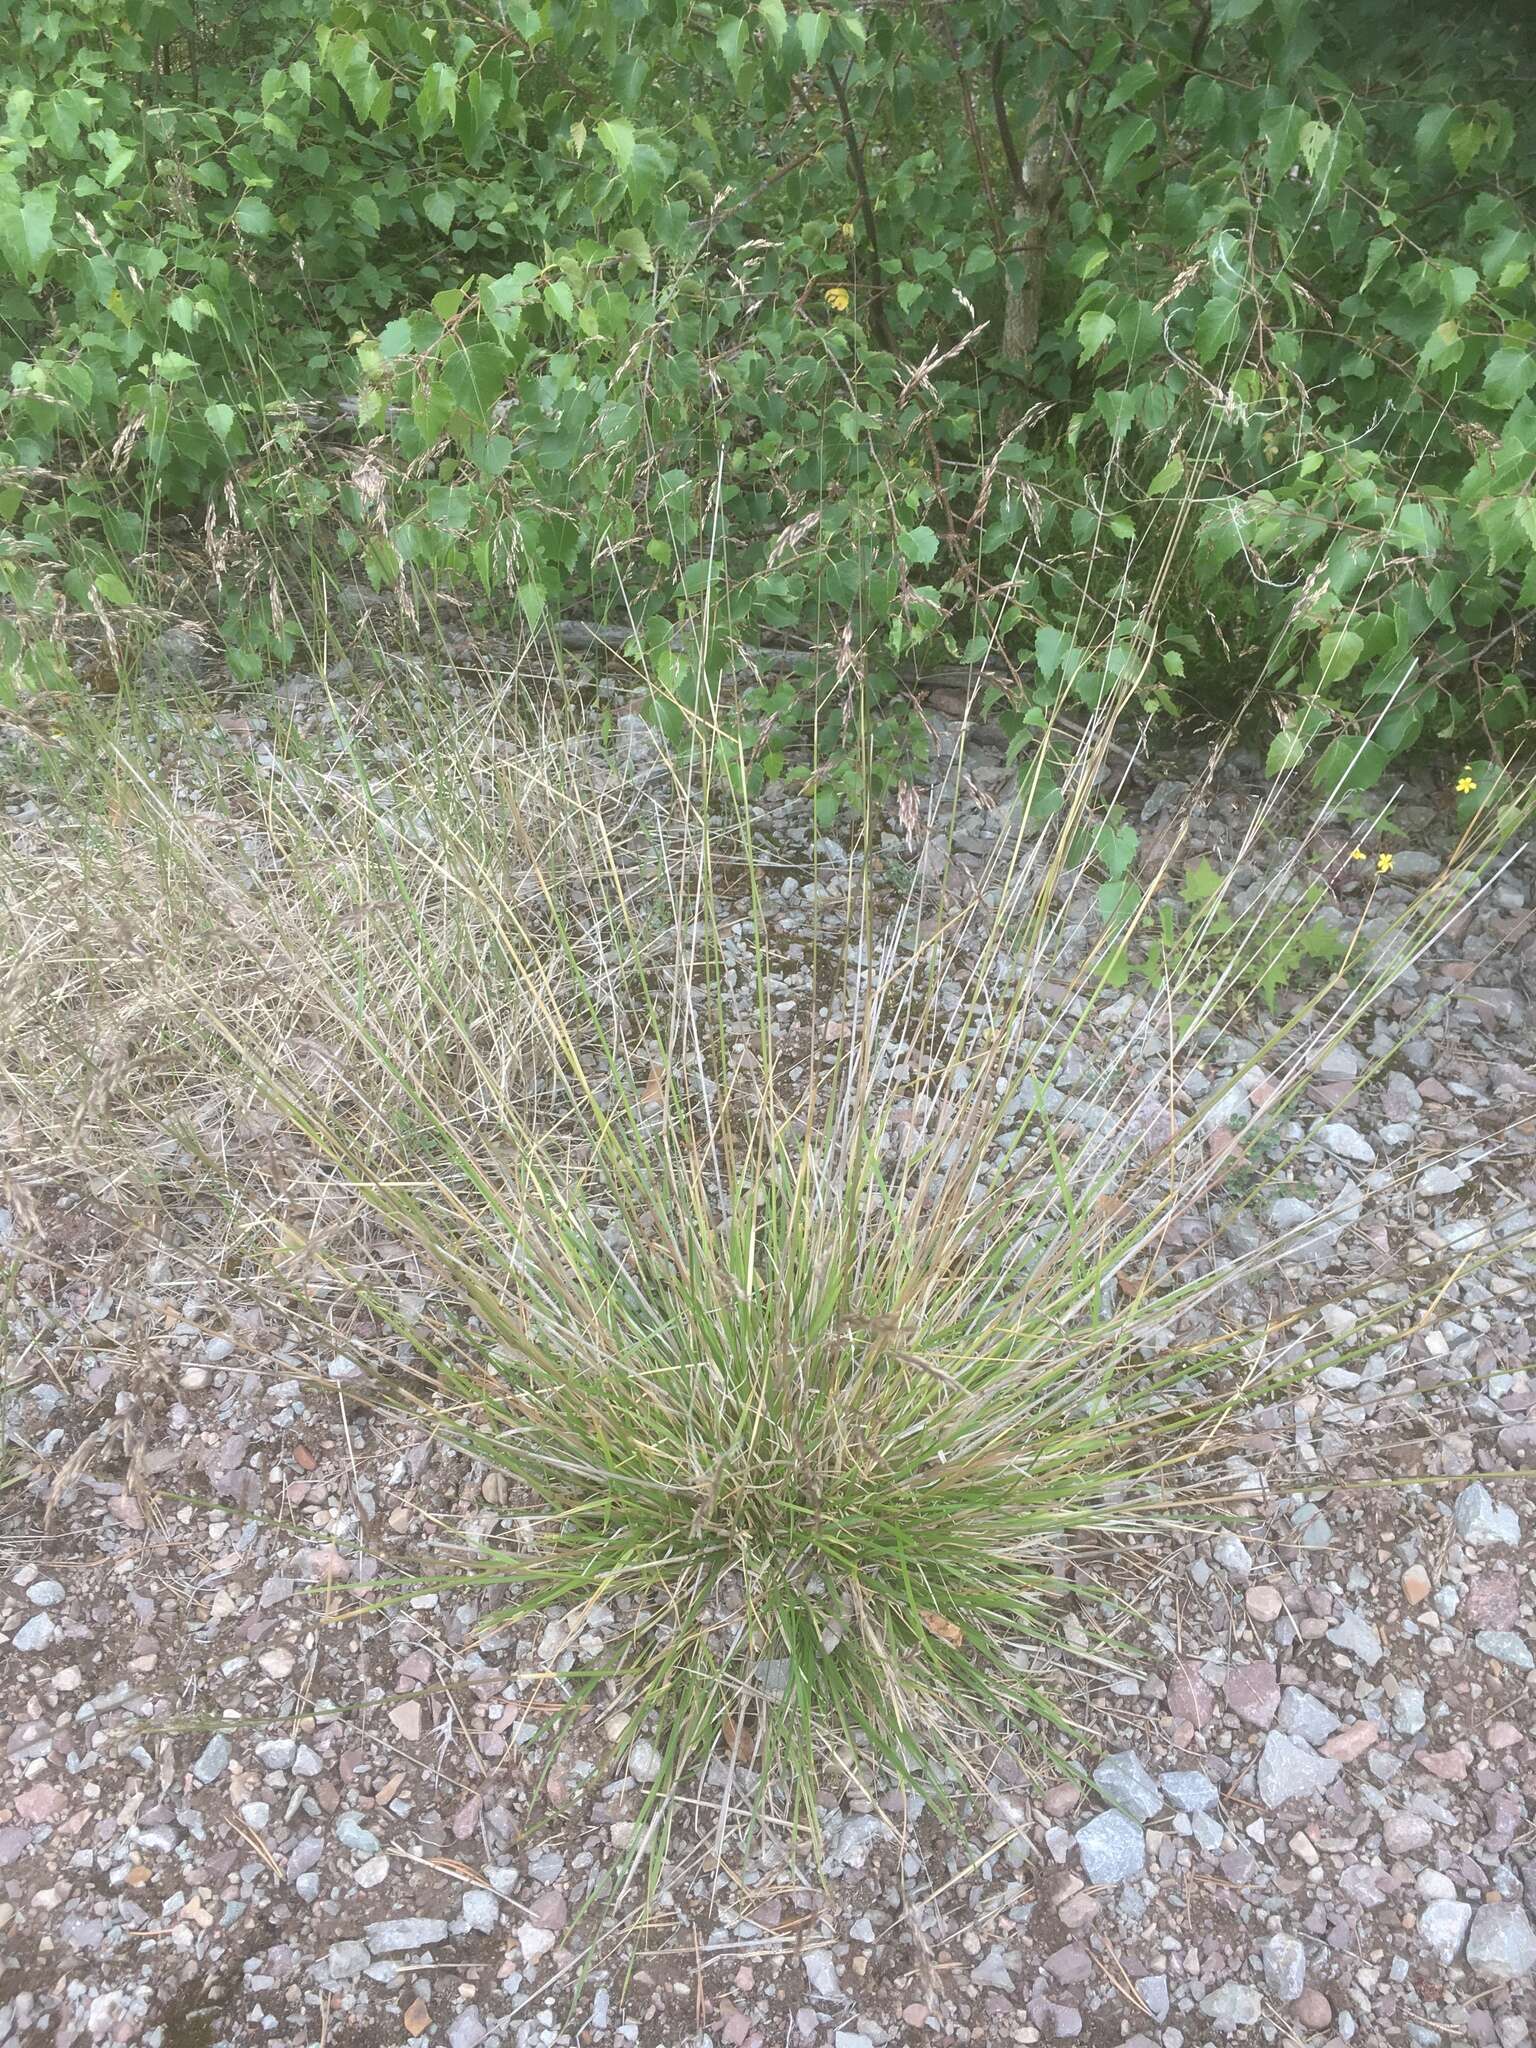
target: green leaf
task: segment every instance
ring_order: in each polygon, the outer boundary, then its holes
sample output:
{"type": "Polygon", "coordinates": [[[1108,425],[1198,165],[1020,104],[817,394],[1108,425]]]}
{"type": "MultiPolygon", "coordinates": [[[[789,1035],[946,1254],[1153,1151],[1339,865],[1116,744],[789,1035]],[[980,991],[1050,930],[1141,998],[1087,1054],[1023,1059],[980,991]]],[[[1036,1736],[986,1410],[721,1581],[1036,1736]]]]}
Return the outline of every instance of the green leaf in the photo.
{"type": "Polygon", "coordinates": [[[900,532],[898,541],[901,551],[908,561],[927,566],[935,560],[939,546],[938,535],[925,524],[900,532]]]}
{"type": "Polygon", "coordinates": [[[1181,457],[1175,454],[1153,477],[1147,487],[1150,495],[1159,496],[1164,494],[1180,481],[1184,473],[1184,465],[1181,457]]]}
{"type": "Polygon", "coordinates": [[[260,198],[247,194],[237,205],[234,215],[235,222],[242,232],[253,237],[264,237],[272,232],[276,224],[271,208],[260,198]]]}
{"type": "Polygon", "coordinates": [[[1510,409],[1516,405],[1536,381],[1536,352],[1528,347],[1506,345],[1500,348],[1489,358],[1484,373],[1483,388],[1492,403],[1504,409],[1510,409]]]}
{"type": "Polygon", "coordinates": [[[439,61],[427,65],[413,108],[413,126],[418,136],[425,140],[434,135],[452,119],[457,101],[457,75],[449,65],[439,61]]]}
{"type": "Polygon", "coordinates": [[[1217,296],[1208,301],[1197,320],[1194,339],[1195,353],[1202,364],[1207,364],[1230,347],[1239,332],[1239,307],[1236,299],[1226,296],[1217,296]]]}
{"type": "Polygon", "coordinates": [[[226,403],[218,402],[207,405],[204,411],[204,419],[210,428],[221,441],[227,440],[235,425],[236,416],[233,408],[226,403]]]}
{"type": "Polygon", "coordinates": [[[817,9],[802,8],[796,14],[796,30],[806,65],[813,68],[818,62],[829,30],[829,16],[817,9]]]}
{"type": "Polygon", "coordinates": [[[479,427],[487,425],[492,407],[505,391],[508,367],[505,353],[495,344],[481,342],[460,348],[443,363],[441,380],[458,407],[469,415],[479,427]]]}
{"type": "Polygon", "coordinates": [[[1212,24],[1219,27],[1236,24],[1249,18],[1261,4],[1261,0],[1215,0],[1210,13],[1212,24]]]}
{"type": "Polygon", "coordinates": [[[835,823],[841,807],[841,798],[837,788],[823,787],[817,791],[813,801],[813,811],[816,824],[825,829],[835,823]]]}
{"type": "Polygon", "coordinates": [[[411,352],[413,348],[413,336],[410,322],[403,318],[398,318],[386,324],[377,338],[377,344],[380,354],[387,360],[392,360],[411,352]]]}
{"type": "Polygon", "coordinates": [[[1106,152],[1103,167],[1103,177],[1106,182],[1113,181],[1129,160],[1155,138],[1157,131],[1154,123],[1148,116],[1141,114],[1129,114],[1117,125],[1106,152]]]}
{"type": "Polygon", "coordinates": [[[715,39],[733,80],[737,79],[742,66],[747,30],[747,23],[744,17],[735,17],[724,22],[717,31],[715,39]]]}
{"type": "Polygon", "coordinates": [[[1349,674],[1361,657],[1365,645],[1360,634],[1350,629],[1340,629],[1323,634],[1319,643],[1318,661],[1319,665],[1318,682],[1325,686],[1340,680],[1349,674]]]}
{"type": "Polygon", "coordinates": [[[613,158],[621,174],[627,174],[634,162],[636,146],[635,130],[627,120],[614,119],[598,121],[595,133],[613,158]]]}
{"type": "Polygon", "coordinates": [[[18,200],[0,198],[0,251],[18,282],[23,285],[44,275],[53,246],[53,224],[57,207],[58,185],[33,187],[18,200]]]}
{"type": "Polygon", "coordinates": [[[1100,311],[1090,311],[1083,314],[1078,321],[1077,332],[1082,358],[1086,360],[1101,350],[1117,331],[1117,323],[1110,314],[1100,311]]]}
{"type": "Polygon", "coordinates": [[[422,204],[422,209],[428,220],[442,231],[447,233],[452,227],[456,209],[453,196],[444,190],[437,190],[427,195],[422,204]]]}
{"type": "Polygon", "coordinates": [[[1299,144],[1300,155],[1309,175],[1315,175],[1318,164],[1324,151],[1331,143],[1333,131],[1329,125],[1312,119],[1305,123],[1300,133],[1299,144]]]}
{"type": "Polygon", "coordinates": [[[1266,141],[1266,168],[1272,182],[1278,182],[1291,168],[1298,156],[1302,132],[1309,118],[1303,108],[1293,105],[1272,110],[1263,117],[1260,126],[1266,141]]]}
{"type": "Polygon", "coordinates": [[[131,606],[134,602],[133,593],[120,577],[110,572],[98,572],[94,580],[97,592],[108,603],[120,606],[131,606]]]}
{"type": "Polygon", "coordinates": [[[787,16],[783,0],[759,0],[758,13],[767,28],[770,39],[776,52],[782,49],[787,31],[787,16]]]}

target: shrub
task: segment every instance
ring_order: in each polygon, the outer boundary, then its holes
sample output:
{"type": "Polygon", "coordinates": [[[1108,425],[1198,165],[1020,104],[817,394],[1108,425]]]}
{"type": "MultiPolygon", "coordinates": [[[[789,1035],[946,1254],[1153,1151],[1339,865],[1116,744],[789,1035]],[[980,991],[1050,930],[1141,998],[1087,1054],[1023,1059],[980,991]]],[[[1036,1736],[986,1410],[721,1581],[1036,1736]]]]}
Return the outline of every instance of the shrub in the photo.
{"type": "MultiPolygon", "coordinates": [[[[1264,697],[1273,768],[1315,760],[1322,787],[1365,787],[1421,739],[1491,753],[1528,713],[1522,643],[1536,578],[1531,139],[1500,95],[1519,27],[1390,26],[1374,8],[1234,0],[918,8],[513,6],[494,31],[440,6],[281,0],[219,16],[73,0],[31,12],[0,161],[0,237],[11,348],[0,507],[18,529],[7,572],[22,616],[51,623],[59,598],[121,630],[118,608],[153,596],[156,549],[184,558],[203,526],[230,656],[244,673],[293,655],[293,597],[271,553],[293,526],[322,540],[324,566],[414,601],[436,589],[631,630],[664,724],[761,647],[805,649],[809,665],[769,661],[734,713],[754,773],[809,772],[825,817],[866,787],[840,741],[851,698],[888,783],[923,744],[906,689],[914,668],[982,659],[1023,747],[1056,706],[1090,707],[1129,675],[1143,716],[1264,697]]],[[[56,677],[59,643],[0,621],[12,660],[56,677]]]]}

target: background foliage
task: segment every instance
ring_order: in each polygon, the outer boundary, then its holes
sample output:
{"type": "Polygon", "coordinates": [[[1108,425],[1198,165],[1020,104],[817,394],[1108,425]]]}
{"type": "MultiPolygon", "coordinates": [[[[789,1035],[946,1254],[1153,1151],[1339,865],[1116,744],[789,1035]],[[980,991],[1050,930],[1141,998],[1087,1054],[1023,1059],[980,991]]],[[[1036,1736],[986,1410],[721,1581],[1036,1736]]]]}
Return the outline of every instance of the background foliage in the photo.
{"type": "Polygon", "coordinates": [[[558,617],[621,625],[645,651],[663,723],[756,645],[818,651],[816,666],[773,669],[739,700],[761,773],[810,772],[825,816],[858,786],[854,727],[893,776],[922,740],[906,683],[911,667],[988,658],[1020,740],[1064,704],[1090,707],[1132,678],[1148,714],[1228,707],[1260,687],[1273,770],[1313,756],[1327,785],[1366,786],[1421,741],[1493,757],[1530,710],[1523,635],[1536,603],[1536,132],[1516,115],[1536,73],[1536,41],[1517,8],[1460,15],[1305,0],[965,0],[929,5],[650,0],[274,1],[201,12],[187,0],[22,0],[0,138],[0,569],[10,601],[0,627],[11,690],[65,683],[77,659],[69,619],[91,612],[115,647],[194,562],[239,674],[291,657],[299,634],[289,564],[404,597],[455,591],[541,631],[558,617]]]}

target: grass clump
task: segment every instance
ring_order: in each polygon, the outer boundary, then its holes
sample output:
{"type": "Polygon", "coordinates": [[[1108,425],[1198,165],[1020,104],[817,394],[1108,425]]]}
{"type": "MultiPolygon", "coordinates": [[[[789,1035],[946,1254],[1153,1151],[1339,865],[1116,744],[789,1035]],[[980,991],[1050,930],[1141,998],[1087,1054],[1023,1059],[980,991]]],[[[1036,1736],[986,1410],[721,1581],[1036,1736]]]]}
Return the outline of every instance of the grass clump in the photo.
{"type": "MultiPolygon", "coordinates": [[[[1121,771],[1108,714],[1082,738],[1066,802],[1044,830],[1000,829],[965,871],[920,856],[895,888],[887,849],[804,837],[793,860],[707,771],[678,773],[621,723],[617,751],[590,735],[534,731],[491,708],[425,707],[387,774],[334,701],[324,759],[291,735],[257,756],[211,752],[191,781],[147,772],[141,735],[96,731],[89,800],[77,788],[76,994],[111,1007],[98,953],[134,878],[137,1057],[127,1099],[218,1187],[242,1234],[371,1303],[419,1379],[380,1376],[373,1389],[495,1474],[505,1522],[473,1549],[459,1533],[392,1590],[472,1592],[488,1633],[530,1631],[531,1684],[569,1730],[630,1756],[644,1734],[648,1809],[706,1778],[720,1810],[814,1819],[829,1771],[943,1787],[981,1776],[1000,1731],[1048,1749],[1073,1727],[1085,1669],[1109,1653],[1144,1535],[1214,1515],[1255,1477],[1239,1453],[1246,1414],[1309,1364],[1265,1294],[1287,1240],[1253,1252],[1235,1226],[1283,1185],[1306,1133],[1288,1123],[1323,1056],[1366,1017],[1466,898],[1452,881],[1368,908],[1245,1048],[1265,1105],[1235,1146],[1184,1087],[1253,977],[1215,889],[1144,987],[1122,988],[1125,949],[1150,942],[1188,850],[1175,833],[1130,920],[1104,921],[1077,847],[1121,771]],[[259,1161],[240,1141],[260,1111],[259,1161]]],[[[1307,842],[1255,905],[1269,947],[1303,940],[1317,904],[1296,882],[1307,842]]],[[[1251,848],[1291,794],[1278,784],[1245,830],[1251,848]]],[[[931,849],[946,844],[939,809],[909,822],[931,849]]]]}

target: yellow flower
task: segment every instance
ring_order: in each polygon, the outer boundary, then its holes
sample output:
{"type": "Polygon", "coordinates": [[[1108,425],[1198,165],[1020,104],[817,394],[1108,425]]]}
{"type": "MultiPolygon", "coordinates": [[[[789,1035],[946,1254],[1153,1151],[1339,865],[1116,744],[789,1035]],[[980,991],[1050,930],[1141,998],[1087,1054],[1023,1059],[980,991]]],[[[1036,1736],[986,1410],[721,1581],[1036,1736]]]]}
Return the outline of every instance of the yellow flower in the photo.
{"type": "Polygon", "coordinates": [[[850,303],[850,295],[847,289],[840,285],[826,287],[824,294],[825,302],[832,311],[842,313],[848,310],[850,303]]]}
{"type": "Polygon", "coordinates": [[[1364,850],[1358,847],[1352,849],[1348,857],[1351,861],[1364,861],[1366,857],[1364,850]]]}
{"type": "Polygon", "coordinates": [[[1393,869],[1393,854],[1384,851],[1378,854],[1376,863],[1377,871],[1382,874],[1388,874],[1393,869]]]}
{"type": "Polygon", "coordinates": [[[1455,785],[1457,793],[1462,795],[1474,793],[1478,786],[1474,778],[1469,774],[1463,773],[1455,785]]]}

